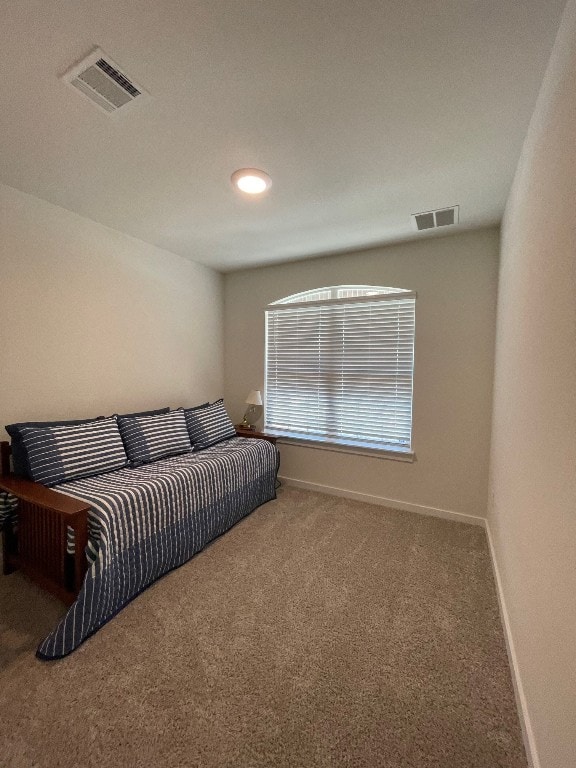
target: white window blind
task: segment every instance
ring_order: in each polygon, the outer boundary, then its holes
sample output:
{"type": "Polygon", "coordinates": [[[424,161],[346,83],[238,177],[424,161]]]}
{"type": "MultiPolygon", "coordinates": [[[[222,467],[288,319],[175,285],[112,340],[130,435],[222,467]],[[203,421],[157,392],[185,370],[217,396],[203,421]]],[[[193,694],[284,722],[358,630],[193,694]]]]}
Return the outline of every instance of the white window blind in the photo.
{"type": "Polygon", "coordinates": [[[415,294],[409,291],[371,286],[336,286],[290,297],[269,306],[266,315],[265,429],[286,436],[362,447],[411,452],[411,438],[415,311],[415,294]],[[315,298],[328,290],[330,298],[315,298]]]}

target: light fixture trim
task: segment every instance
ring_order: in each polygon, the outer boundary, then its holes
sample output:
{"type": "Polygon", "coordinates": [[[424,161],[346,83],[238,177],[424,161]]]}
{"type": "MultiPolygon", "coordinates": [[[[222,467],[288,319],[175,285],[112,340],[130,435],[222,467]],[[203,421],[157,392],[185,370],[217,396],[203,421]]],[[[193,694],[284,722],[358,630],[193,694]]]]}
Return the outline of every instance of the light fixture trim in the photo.
{"type": "Polygon", "coordinates": [[[264,193],[270,188],[272,181],[269,175],[260,169],[252,168],[242,168],[234,172],[231,177],[232,184],[235,188],[248,195],[259,195],[264,193]]]}

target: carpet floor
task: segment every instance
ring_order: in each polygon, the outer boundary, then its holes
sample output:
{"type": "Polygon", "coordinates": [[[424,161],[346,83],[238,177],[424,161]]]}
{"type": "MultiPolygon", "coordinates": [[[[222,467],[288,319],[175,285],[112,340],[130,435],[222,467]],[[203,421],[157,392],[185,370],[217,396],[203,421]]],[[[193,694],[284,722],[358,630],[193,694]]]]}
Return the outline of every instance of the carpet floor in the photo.
{"type": "Polygon", "coordinates": [[[525,768],[525,760],[484,530],[480,528],[284,487],[275,501],[263,506],[181,568],[156,583],[69,657],[57,662],[39,662],[34,656],[35,647],[63,612],[61,604],[40,592],[18,573],[0,579],[0,763],[3,768],[167,767],[172,768],[315,768],[333,766],[355,768],[525,768]]]}

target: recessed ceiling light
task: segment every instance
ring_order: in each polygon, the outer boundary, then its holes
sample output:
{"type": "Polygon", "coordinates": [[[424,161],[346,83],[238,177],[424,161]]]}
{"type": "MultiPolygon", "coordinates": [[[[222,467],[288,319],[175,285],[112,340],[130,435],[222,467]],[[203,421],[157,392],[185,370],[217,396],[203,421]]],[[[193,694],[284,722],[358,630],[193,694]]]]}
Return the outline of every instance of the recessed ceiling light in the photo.
{"type": "Polygon", "coordinates": [[[234,186],[243,192],[252,195],[258,195],[264,193],[272,184],[271,178],[264,172],[260,170],[252,168],[244,168],[236,171],[232,174],[231,179],[234,186]]]}

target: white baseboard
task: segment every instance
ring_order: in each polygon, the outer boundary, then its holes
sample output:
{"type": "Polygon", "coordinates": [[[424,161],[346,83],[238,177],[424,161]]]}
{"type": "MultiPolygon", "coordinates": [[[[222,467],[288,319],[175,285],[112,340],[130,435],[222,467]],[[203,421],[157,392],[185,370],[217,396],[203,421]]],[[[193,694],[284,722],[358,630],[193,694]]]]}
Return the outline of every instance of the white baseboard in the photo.
{"type": "Polygon", "coordinates": [[[486,522],[484,518],[453,511],[416,504],[353,491],[336,487],[313,483],[292,478],[279,476],[282,483],[307,490],[338,496],[368,503],[445,519],[484,527],[486,522]]]}
{"type": "Polygon", "coordinates": [[[489,522],[486,519],[485,526],[496,586],[501,619],[504,631],[506,646],[516,701],[529,768],[541,768],[535,740],[517,660],[510,622],[505,600],[489,522]]]}

